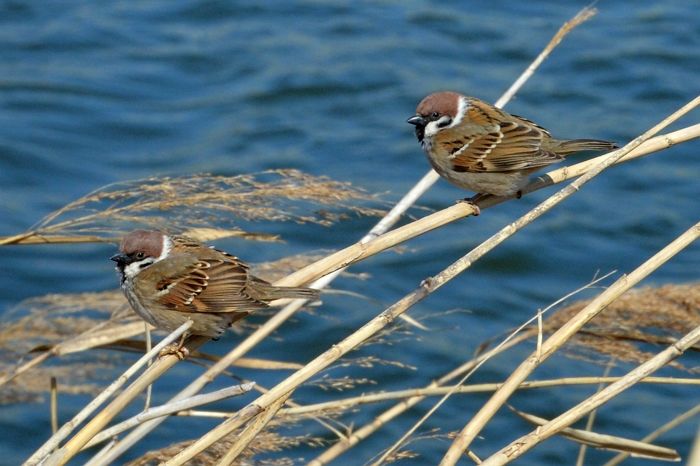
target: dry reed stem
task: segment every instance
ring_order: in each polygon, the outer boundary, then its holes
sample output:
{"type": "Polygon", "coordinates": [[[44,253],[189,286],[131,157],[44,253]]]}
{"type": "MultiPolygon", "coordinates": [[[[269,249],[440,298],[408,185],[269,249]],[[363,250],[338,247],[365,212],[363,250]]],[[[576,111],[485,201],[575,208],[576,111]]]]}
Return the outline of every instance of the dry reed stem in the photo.
{"type": "MultiPolygon", "coordinates": [[[[581,448],[590,446],[599,449],[612,450],[637,457],[667,461],[680,461],[680,456],[676,450],[640,441],[633,440],[621,437],[592,432],[592,428],[588,423],[585,430],[570,428],[564,428],[558,433],[563,437],[581,444],[581,448]]],[[[547,419],[517,410],[509,406],[509,408],[522,418],[537,426],[541,426],[549,422],[547,419]]],[[[577,462],[577,466],[583,464],[583,459],[584,455],[579,455],[577,462]]]]}
{"type": "Polygon", "coordinates": [[[249,422],[245,429],[238,435],[238,439],[217,463],[217,466],[230,466],[249,444],[267,425],[277,413],[291,395],[292,391],[279,398],[261,413],[251,422],[249,422]]]}
{"type": "Polygon", "coordinates": [[[590,7],[586,7],[581,10],[572,18],[564,23],[537,57],[502,96],[495,104],[499,108],[506,104],[534,73],[541,64],[571,31],[597,14],[597,9],[590,7]]]}
{"type": "Polygon", "coordinates": [[[60,442],[64,439],[96,409],[126,383],[131,377],[154,357],[166,346],[173,342],[183,334],[193,324],[189,320],[165,338],[149,352],[145,354],[138,360],[96,397],[49,439],[24,463],[27,466],[31,466],[39,463],[43,458],[57,447],[60,442]]]}
{"type": "MultiPolygon", "coordinates": [[[[430,386],[423,388],[408,389],[375,393],[368,393],[353,397],[337,400],[280,409],[280,415],[299,415],[325,411],[342,411],[360,405],[413,397],[422,397],[442,395],[448,393],[462,394],[473,393],[486,393],[495,391],[502,385],[501,381],[496,383],[484,383],[468,385],[440,386],[430,386]]],[[[591,376],[589,377],[566,377],[548,380],[526,381],[519,386],[517,390],[549,388],[568,386],[599,384],[608,384],[618,381],[621,377],[609,376],[591,376]]],[[[648,377],[639,382],[653,384],[694,385],[700,385],[700,378],[648,377]]]]}
{"type": "MultiPolygon", "coordinates": [[[[653,441],[663,434],[669,431],[700,413],[700,403],[689,410],[672,419],[641,439],[642,442],[649,442],[653,441]]],[[[602,466],[616,466],[626,459],[630,456],[628,453],[620,453],[608,461],[602,466]]],[[[690,460],[689,460],[687,464],[690,465],[699,464],[690,460]]]]}
{"type": "MultiPolygon", "coordinates": [[[[319,356],[276,386],[249,406],[255,406],[259,411],[270,405],[276,398],[294,389],[314,375],[388,325],[402,313],[469,267],[474,262],[528,224],[575,192],[584,184],[649,138],[697,106],[700,101],[700,96],[666,118],[660,123],[621,149],[612,153],[605,160],[569,185],[546,200],[515,222],[507,226],[434,277],[427,279],[417,288],[352,334],[319,356]]],[[[249,420],[235,415],[235,423],[226,421],[210,431],[181,452],[167,463],[172,466],[183,464],[233,430],[233,425],[249,420]]],[[[368,244],[380,241],[381,236],[368,244]]]]}
{"type": "Polygon", "coordinates": [[[111,438],[150,419],[167,416],[181,411],[201,406],[235,396],[239,396],[248,392],[253,389],[255,383],[246,383],[217,390],[213,392],[195,396],[175,402],[149,408],[132,417],[101,432],[92,438],[82,449],[86,449],[111,438]]]}
{"type": "MultiPolygon", "coordinates": [[[[543,425],[539,427],[534,431],[516,440],[481,463],[485,466],[496,466],[506,464],[521,456],[530,449],[539,443],[556,434],[576,421],[592,410],[600,406],[634,385],[640,380],[659,369],[669,362],[683,354],[682,353],[700,340],[700,325],[666,349],[631,371],[619,380],[543,425]]],[[[700,234],[700,222],[694,227],[696,239],[700,234]]]]}
{"type": "Polygon", "coordinates": [[[508,378],[503,385],[482,407],[463,429],[454,441],[443,458],[441,465],[454,465],[462,454],[469,446],[478,433],[503,405],[517,388],[541,363],[562,346],[587,322],[623,293],[647,276],[696,239],[700,234],[700,224],[696,224],[628,275],[624,275],[591,302],[543,343],[540,358],[534,353],[524,361],[508,378]]]}

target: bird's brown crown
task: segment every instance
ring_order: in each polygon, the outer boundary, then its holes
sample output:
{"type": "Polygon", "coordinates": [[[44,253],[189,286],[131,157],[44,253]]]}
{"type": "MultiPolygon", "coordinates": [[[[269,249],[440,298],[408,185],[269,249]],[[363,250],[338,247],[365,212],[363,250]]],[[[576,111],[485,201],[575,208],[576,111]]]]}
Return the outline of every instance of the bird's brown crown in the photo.
{"type": "Polygon", "coordinates": [[[429,117],[434,114],[438,116],[446,115],[452,118],[457,116],[459,109],[460,94],[454,92],[444,91],[431,94],[424,98],[417,106],[416,113],[424,117],[429,117]]]}
{"type": "Polygon", "coordinates": [[[120,246],[120,251],[126,255],[133,255],[137,253],[143,253],[145,257],[153,257],[157,258],[162,254],[163,240],[163,233],[152,230],[135,230],[123,237],[120,246]]]}

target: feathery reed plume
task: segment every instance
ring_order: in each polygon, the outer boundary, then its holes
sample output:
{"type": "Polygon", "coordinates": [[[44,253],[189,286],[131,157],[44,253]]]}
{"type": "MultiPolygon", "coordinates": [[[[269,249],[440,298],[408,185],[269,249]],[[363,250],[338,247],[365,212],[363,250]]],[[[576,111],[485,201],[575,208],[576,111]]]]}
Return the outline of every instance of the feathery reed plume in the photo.
{"type": "MultiPolygon", "coordinates": [[[[616,360],[635,363],[644,362],[654,354],[650,349],[654,346],[668,345],[700,324],[700,282],[684,284],[671,284],[659,287],[648,287],[632,290],[616,300],[587,324],[573,338],[570,343],[568,354],[575,357],[583,357],[596,354],[605,356],[604,361],[613,356],[616,360]]],[[[545,321],[545,329],[554,332],[590,302],[581,300],[558,311],[545,321]]],[[[681,369],[697,371],[697,368],[687,368],[677,360],[668,365],[681,369]]]]}
{"type": "Polygon", "coordinates": [[[49,214],[28,231],[6,238],[0,238],[0,244],[23,244],[53,242],[77,242],[110,241],[135,228],[160,229],[170,233],[186,234],[200,241],[205,241],[227,236],[237,236],[260,240],[278,240],[278,236],[244,230],[242,224],[258,221],[290,221],[300,223],[314,223],[327,226],[347,217],[351,213],[359,215],[374,215],[380,213],[378,209],[358,204],[367,201],[375,201],[376,197],[346,183],[306,174],[297,170],[288,169],[233,176],[219,176],[204,174],[179,177],[157,177],[111,184],[86,195],[49,214]]]}

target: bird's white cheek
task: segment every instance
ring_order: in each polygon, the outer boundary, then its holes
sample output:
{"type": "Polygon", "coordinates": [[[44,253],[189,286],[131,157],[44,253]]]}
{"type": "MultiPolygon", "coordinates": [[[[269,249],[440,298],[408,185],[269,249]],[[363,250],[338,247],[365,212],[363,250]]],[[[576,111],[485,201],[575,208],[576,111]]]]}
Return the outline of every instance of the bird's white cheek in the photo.
{"type": "Polygon", "coordinates": [[[132,279],[140,270],[138,263],[134,262],[124,267],[124,274],[128,279],[132,279]]]}
{"type": "Polygon", "coordinates": [[[127,279],[132,279],[145,267],[154,263],[153,259],[148,258],[141,261],[129,263],[124,269],[124,274],[127,279]]]}
{"type": "Polygon", "coordinates": [[[438,121],[430,121],[425,127],[424,137],[427,138],[431,138],[440,131],[440,129],[438,125],[438,121]]]}

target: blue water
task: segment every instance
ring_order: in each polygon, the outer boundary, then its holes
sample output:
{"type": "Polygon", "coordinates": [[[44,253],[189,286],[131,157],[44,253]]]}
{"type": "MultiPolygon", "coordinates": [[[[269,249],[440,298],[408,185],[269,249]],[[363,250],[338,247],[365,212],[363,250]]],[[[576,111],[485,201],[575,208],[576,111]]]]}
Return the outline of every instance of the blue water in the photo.
{"type": "MultiPolygon", "coordinates": [[[[494,102],[582,2],[386,2],[350,4],[343,2],[29,2],[5,1],[0,8],[0,236],[23,231],[45,215],[88,192],[114,181],[204,172],[231,175],[285,167],[343,180],[395,202],[429,168],[406,121],[424,94],[449,88],[494,102]]],[[[420,387],[468,359],[483,340],[506,331],[554,300],[589,281],[599,271],[629,271],[700,218],[698,142],[693,142],[613,169],[511,239],[410,312],[415,318],[456,309],[463,311],[427,320],[433,331],[381,348],[381,356],[418,367],[416,371],[381,366],[352,372],[379,381],[360,390],[420,387]]],[[[644,2],[599,2],[600,15],[571,34],[506,108],[535,120],[560,137],[591,137],[627,142],[697,95],[700,66],[700,21],[696,2],[644,2]]],[[[354,267],[353,271],[371,274],[371,280],[339,279],[333,287],[367,295],[369,300],[329,294],[316,316],[302,314],[279,332],[285,343],[273,340],[255,349],[251,356],[306,362],[551,193],[538,192],[412,241],[400,255],[390,251],[354,267]]],[[[109,245],[0,247],[0,313],[28,297],[49,293],[105,290],[116,287],[109,245]]],[[[599,431],[637,439],[698,402],[698,390],[644,386],[632,390],[603,408],[596,423],[599,431]]],[[[286,244],[255,244],[225,239],[215,244],[255,263],[291,254],[344,247],[364,235],[376,219],[355,217],[329,228],[311,225],[260,223],[258,230],[283,235],[286,244]]],[[[18,464],[49,435],[47,404],[0,407],[0,464],[18,464]]],[[[520,393],[513,400],[518,407],[549,418],[556,415],[594,391],[594,387],[520,393]]],[[[336,462],[359,465],[391,444],[433,403],[423,403],[336,462]]],[[[214,422],[176,418],[167,422],[120,461],[206,431],[214,422]]],[[[482,457],[531,428],[503,411],[472,445],[482,457]]],[[[455,396],[423,429],[459,430],[487,396],[455,396]]],[[[662,267],[645,285],[697,281],[700,249],[696,244],[662,267]]],[[[577,447],[565,440],[551,439],[516,464],[573,464],[577,447]]],[[[534,378],[603,373],[601,367],[556,356],[534,378]]],[[[531,349],[530,345],[510,352],[476,374],[474,381],[501,381],[531,349]]],[[[432,210],[445,207],[466,194],[440,180],[419,202],[432,210]]],[[[424,439],[409,446],[422,456],[400,464],[436,464],[450,443],[424,439]]],[[[698,424],[690,421],[659,440],[686,455],[698,424]]],[[[163,401],[191,377],[192,367],[183,364],[156,388],[156,401],[163,401]]],[[[61,417],[66,421],[88,398],[62,396],[61,417]]],[[[343,420],[360,426],[387,406],[370,406],[343,420]]],[[[310,388],[298,394],[297,402],[346,396],[310,388]]],[[[245,375],[271,387],[284,373],[245,371],[245,375]]],[[[310,422],[307,433],[332,439],[332,434],[310,422]]],[[[588,464],[599,464],[611,454],[591,451],[588,464]]],[[[698,122],[697,111],[672,127],[678,128],[698,122]]],[[[314,458],[316,449],[293,451],[292,457],[314,458]]],[[[229,347],[238,338],[232,335],[217,345],[229,347]]],[[[623,374],[630,366],[622,364],[613,373],[623,374]]],[[[211,343],[207,351],[223,352],[211,343]]],[[[371,347],[354,356],[375,352],[371,347]]]]}

